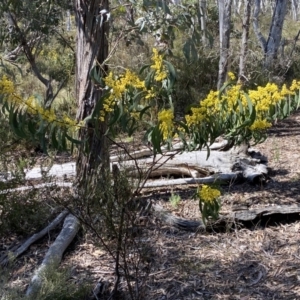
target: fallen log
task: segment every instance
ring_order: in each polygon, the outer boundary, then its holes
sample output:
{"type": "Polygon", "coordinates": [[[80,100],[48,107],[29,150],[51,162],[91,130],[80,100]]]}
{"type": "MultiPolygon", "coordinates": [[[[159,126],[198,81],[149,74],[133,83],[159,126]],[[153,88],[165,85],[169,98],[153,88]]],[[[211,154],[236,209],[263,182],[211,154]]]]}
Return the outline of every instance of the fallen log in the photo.
{"type": "Polygon", "coordinates": [[[168,186],[178,185],[199,184],[210,184],[214,183],[225,184],[232,183],[242,179],[242,177],[235,173],[232,173],[228,174],[216,174],[211,176],[200,178],[183,178],[175,179],[157,180],[149,182],[149,181],[144,184],[142,188],[150,188],[168,186]]]}
{"type": "Polygon", "coordinates": [[[237,221],[243,221],[243,222],[256,220],[255,219],[257,218],[270,217],[270,216],[279,214],[280,215],[285,215],[300,214],[300,206],[298,205],[269,205],[271,206],[267,206],[253,209],[243,209],[235,211],[229,213],[229,219],[233,219],[237,221]]]}
{"type": "MultiPolygon", "coordinates": [[[[201,178],[198,183],[202,183],[202,179],[207,178],[203,181],[206,183],[212,182],[213,177],[206,177],[209,175],[217,177],[225,176],[230,180],[235,177],[244,178],[244,179],[252,182],[259,178],[263,178],[268,174],[267,166],[259,161],[260,160],[251,156],[248,152],[248,145],[241,145],[243,146],[231,148],[229,151],[210,151],[210,154],[206,150],[178,153],[170,152],[152,157],[136,160],[138,161],[122,161],[118,163],[120,170],[125,170],[128,176],[137,177],[141,177],[141,174],[147,174],[148,177],[180,175],[194,178],[186,181],[193,183],[197,183],[196,179],[201,178]]],[[[183,184],[188,182],[179,180],[177,181],[170,181],[167,185],[174,184],[183,184]]],[[[155,185],[149,185],[149,187],[165,185],[164,183],[155,185]]]]}
{"type": "Polygon", "coordinates": [[[26,296],[33,296],[37,294],[42,285],[43,279],[43,275],[51,268],[57,268],[61,261],[64,252],[76,235],[80,227],[79,221],[74,215],[70,214],[65,218],[62,230],[58,236],[55,241],[49,248],[40,266],[36,271],[28,287],[26,292],[26,296]]]}
{"type": "MultiPolygon", "coordinates": [[[[255,151],[248,152],[249,147],[246,144],[241,146],[231,148],[227,151],[219,151],[211,150],[209,153],[205,150],[179,153],[173,151],[162,154],[141,159],[131,160],[121,160],[125,157],[119,156],[119,161],[116,161],[117,157],[112,157],[111,165],[117,164],[119,169],[125,171],[128,176],[136,177],[140,178],[147,174],[147,178],[160,177],[165,176],[190,177],[183,180],[175,179],[167,182],[147,183],[144,187],[155,187],[169,185],[203,183],[211,183],[217,180],[224,180],[228,182],[238,179],[244,179],[253,182],[260,178],[264,179],[268,172],[267,167],[259,158],[255,151]]],[[[62,165],[55,164],[48,170],[44,168],[34,168],[26,172],[25,179],[30,180],[41,179],[46,171],[47,176],[52,176],[56,178],[74,178],[76,175],[76,164],[73,162],[61,164],[62,165]]],[[[153,152],[148,149],[138,151],[144,154],[150,154],[153,152]]],[[[222,143],[216,146],[218,148],[228,144],[222,143]]],[[[132,152],[130,157],[136,157],[136,153],[132,152]]],[[[6,179],[2,178],[2,181],[6,179]]]]}
{"type": "Polygon", "coordinates": [[[14,251],[4,255],[0,260],[0,264],[2,265],[6,265],[9,261],[18,257],[22,254],[35,242],[43,237],[57,226],[62,222],[68,213],[68,209],[66,209],[60,213],[49,225],[39,232],[34,234],[28,239],[19,247],[14,251]]]}

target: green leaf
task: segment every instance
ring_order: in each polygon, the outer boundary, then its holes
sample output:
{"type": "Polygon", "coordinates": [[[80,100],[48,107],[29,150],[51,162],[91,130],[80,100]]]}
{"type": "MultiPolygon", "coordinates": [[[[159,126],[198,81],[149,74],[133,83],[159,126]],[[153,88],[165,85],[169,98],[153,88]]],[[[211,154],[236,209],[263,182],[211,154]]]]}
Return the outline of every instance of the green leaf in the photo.
{"type": "Polygon", "coordinates": [[[283,117],[285,118],[288,114],[288,109],[289,111],[288,107],[289,105],[288,101],[286,101],[284,102],[283,111],[283,117]]]}
{"type": "Polygon", "coordinates": [[[169,62],[164,60],[165,65],[166,65],[169,72],[170,86],[170,88],[173,88],[175,81],[176,83],[177,76],[176,71],[173,65],[169,62]]]}
{"type": "Polygon", "coordinates": [[[155,126],[149,134],[150,139],[153,147],[154,155],[154,156],[158,153],[162,153],[161,149],[160,145],[161,147],[162,138],[161,133],[158,126],[159,125],[155,126]]]}
{"type": "Polygon", "coordinates": [[[144,65],[139,71],[139,74],[142,74],[144,71],[145,70],[149,68],[150,68],[151,65],[150,64],[146,64],[148,65],[144,65]]]}
{"type": "Polygon", "coordinates": [[[194,41],[190,38],[189,39],[188,38],[184,44],[183,49],[183,51],[184,55],[188,63],[191,63],[197,61],[198,57],[198,53],[196,48],[195,45],[194,41]]]}
{"type": "Polygon", "coordinates": [[[74,138],[72,137],[66,132],[65,135],[66,139],[68,140],[73,144],[77,145],[81,145],[82,143],[82,141],[74,138]]]}
{"type": "MultiPolygon", "coordinates": [[[[139,112],[140,116],[139,114],[139,119],[141,120],[144,114],[148,112],[147,111],[151,108],[153,107],[151,106],[150,105],[145,107],[140,111],[139,112]]],[[[150,114],[147,115],[150,116],[150,114]]]]}
{"type": "Polygon", "coordinates": [[[101,70],[99,66],[94,66],[91,70],[90,72],[90,76],[93,82],[97,84],[99,84],[103,87],[105,86],[105,82],[104,82],[102,77],[101,74],[101,70]]]}
{"type": "MultiPolygon", "coordinates": [[[[96,119],[100,117],[100,112],[103,108],[103,104],[106,98],[109,97],[109,93],[104,91],[100,98],[97,102],[95,106],[91,115],[92,120],[93,119],[96,119]]],[[[89,118],[88,116],[85,120],[88,118],[89,118]]]]}
{"type": "Polygon", "coordinates": [[[56,137],[57,132],[57,128],[54,123],[53,125],[52,123],[52,127],[50,133],[51,145],[54,149],[58,149],[59,151],[59,144],[56,137]]]}
{"type": "Polygon", "coordinates": [[[252,113],[253,107],[253,104],[248,94],[246,93],[244,93],[245,96],[247,100],[249,112],[251,116],[252,113]]]}

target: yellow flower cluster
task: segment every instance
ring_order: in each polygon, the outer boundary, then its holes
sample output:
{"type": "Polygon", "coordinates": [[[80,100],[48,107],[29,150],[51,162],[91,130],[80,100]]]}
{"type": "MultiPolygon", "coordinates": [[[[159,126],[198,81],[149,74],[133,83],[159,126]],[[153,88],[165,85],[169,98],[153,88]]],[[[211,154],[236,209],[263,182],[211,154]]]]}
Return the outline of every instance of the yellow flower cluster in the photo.
{"type": "Polygon", "coordinates": [[[15,87],[12,81],[11,81],[4,75],[0,81],[0,95],[1,95],[5,96],[8,101],[13,104],[22,104],[22,100],[21,96],[16,93],[15,88],[15,87]]]}
{"type": "Polygon", "coordinates": [[[232,80],[232,81],[236,80],[236,77],[234,73],[232,72],[228,72],[228,74],[227,74],[230,80],[232,80]]]}
{"type": "Polygon", "coordinates": [[[257,90],[249,90],[248,94],[252,102],[255,106],[258,115],[259,114],[263,114],[269,110],[271,106],[276,104],[280,101],[284,100],[286,95],[286,86],[284,85],[281,92],[280,90],[276,84],[272,83],[268,83],[265,87],[258,87],[257,90]]]}
{"type": "Polygon", "coordinates": [[[272,126],[272,124],[265,119],[261,120],[255,120],[253,124],[250,126],[250,130],[254,131],[255,130],[263,130],[268,128],[272,126]]]}
{"type": "Polygon", "coordinates": [[[216,199],[221,196],[221,192],[218,189],[212,188],[211,187],[207,185],[203,185],[199,191],[198,194],[199,198],[204,202],[205,202],[209,203],[214,201],[216,199]]]}
{"type": "MultiPolygon", "coordinates": [[[[246,95],[242,90],[242,86],[239,84],[228,86],[228,87],[225,93],[222,94],[218,91],[211,91],[206,98],[199,103],[199,107],[193,108],[191,110],[191,114],[185,116],[186,121],[188,126],[198,126],[204,121],[209,119],[210,117],[225,118],[227,113],[234,112],[239,112],[241,108],[238,102],[239,99],[244,112],[248,110],[248,103],[246,95]]],[[[262,130],[271,126],[271,123],[266,120],[271,107],[272,107],[283,101],[287,101],[287,97],[294,95],[300,90],[300,81],[294,80],[290,88],[285,85],[283,85],[281,89],[274,83],[269,83],[264,87],[259,87],[255,90],[249,90],[247,93],[250,100],[256,111],[256,120],[249,130],[262,130]]],[[[227,75],[233,78],[234,74],[229,74],[227,75]]]]}
{"type": "Polygon", "coordinates": [[[153,51],[152,60],[153,63],[150,68],[155,70],[155,74],[154,79],[159,82],[159,81],[163,81],[166,77],[167,79],[167,73],[166,68],[163,63],[163,57],[159,54],[157,49],[153,47],[153,51]]]}
{"type": "Polygon", "coordinates": [[[297,93],[295,92],[300,90],[300,81],[294,80],[293,79],[290,89],[293,93],[297,93]]]}
{"type": "Polygon", "coordinates": [[[145,86],[145,82],[139,79],[138,76],[129,70],[126,70],[125,74],[120,76],[119,78],[115,79],[113,74],[111,71],[109,74],[104,80],[106,85],[110,90],[110,94],[108,98],[104,101],[103,107],[103,111],[101,112],[101,116],[102,122],[104,119],[105,113],[113,111],[113,108],[116,103],[121,100],[123,95],[129,87],[132,87],[137,89],[146,90],[145,86]]]}
{"type": "Polygon", "coordinates": [[[163,110],[158,113],[159,128],[163,136],[164,141],[165,140],[173,136],[172,135],[172,134],[174,127],[173,121],[174,117],[173,111],[170,109],[166,110],[163,110]]]}
{"type": "Polygon", "coordinates": [[[72,127],[77,127],[80,125],[76,121],[71,119],[65,115],[60,120],[57,116],[54,110],[52,109],[47,110],[43,108],[33,96],[30,96],[27,100],[23,100],[21,96],[17,94],[15,88],[14,83],[5,76],[4,75],[0,81],[0,95],[3,95],[8,102],[19,105],[20,108],[26,109],[29,114],[36,115],[41,115],[42,119],[50,123],[56,123],[61,126],[72,127]]]}

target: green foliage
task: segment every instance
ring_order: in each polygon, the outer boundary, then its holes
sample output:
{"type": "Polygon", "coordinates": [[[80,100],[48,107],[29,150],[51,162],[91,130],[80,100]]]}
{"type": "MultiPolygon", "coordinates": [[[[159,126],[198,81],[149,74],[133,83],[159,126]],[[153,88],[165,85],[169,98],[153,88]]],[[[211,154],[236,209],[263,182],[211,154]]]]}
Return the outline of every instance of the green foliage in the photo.
{"type": "Polygon", "coordinates": [[[221,203],[219,198],[221,194],[221,193],[218,187],[214,187],[214,186],[211,187],[207,185],[203,185],[200,189],[199,187],[197,193],[197,197],[199,200],[199,208],[201,212],[202,216],[203,223],[206,224],[210,220],[217,220],[219,216],[219,212],[221,207],[221,203]]]}
{"type": "Polygon", "coordinates": [[[174,208],[177,208],[181,201],[181,199],[180,195],[172,193],[169,199],[169,201],[174,208]]]}

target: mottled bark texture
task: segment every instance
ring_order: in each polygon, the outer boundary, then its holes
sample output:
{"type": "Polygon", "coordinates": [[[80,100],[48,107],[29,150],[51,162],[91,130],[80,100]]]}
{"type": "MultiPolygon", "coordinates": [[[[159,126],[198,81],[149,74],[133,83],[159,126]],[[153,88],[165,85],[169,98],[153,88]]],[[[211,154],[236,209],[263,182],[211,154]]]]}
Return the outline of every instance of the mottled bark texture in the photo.
{"type": "MultiPolygon", "coordinates": [[[[101,87],[93,82],[90,76],[91,70],[95,67],[102,77],[106,75],[107,69],[105,65],[105,60],[108,54],[108,40],[109,24],[106,20],[109,2],[108,0],[76,0],[75,5],[77,28],[76,70],[76,94],[78,106],[77,117],[77,121],[84,120],[93,113],[96,103],[101,98],[102,92],[101,87]]],[[[79,130],[79,138],[83,141],[87,141],[81,146],[77,163],[77,181],[78,187],[82,186],[88,177],[106,174],[109,165],[108,146],[108,141],[105,135],[107,128],[106,122],[99,122],[96,126],[94,122],[86,122],[86,127],[79,130]]]]}

